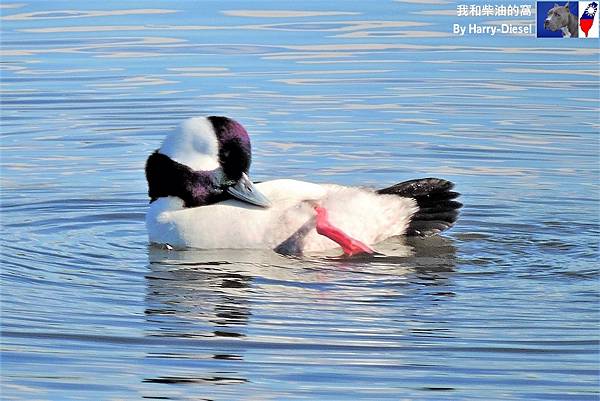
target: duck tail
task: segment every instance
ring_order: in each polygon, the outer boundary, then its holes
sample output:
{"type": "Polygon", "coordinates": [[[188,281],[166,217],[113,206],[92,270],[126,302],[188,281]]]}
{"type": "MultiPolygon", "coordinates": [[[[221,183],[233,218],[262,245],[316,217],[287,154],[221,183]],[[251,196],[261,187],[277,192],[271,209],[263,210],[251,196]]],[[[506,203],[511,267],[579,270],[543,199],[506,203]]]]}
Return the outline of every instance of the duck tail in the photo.
{"type": "Polygon", "coordinates": [[[459,210],[463,205],[460,202],[453,200],[461,194],[452,191],[454,184],[447,180],[436,178],[423,178],[402,182],[386,188],[375,191],[379,194],[383,194],[396,195],[401,197],[412,198],[416,201],[419,209],[412,217],[406,232],[406,236],[417,236],[426,237],[439,233],[452,227],[458,218],[459,210]]]}

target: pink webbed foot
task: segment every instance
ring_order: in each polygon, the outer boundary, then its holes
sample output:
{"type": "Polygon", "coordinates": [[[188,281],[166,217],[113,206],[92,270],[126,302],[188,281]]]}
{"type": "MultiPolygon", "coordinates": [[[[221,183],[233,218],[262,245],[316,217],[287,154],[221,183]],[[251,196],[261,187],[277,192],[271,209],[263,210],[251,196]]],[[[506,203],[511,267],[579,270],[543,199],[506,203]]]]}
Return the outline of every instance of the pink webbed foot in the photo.
{"type": "Polygon", "coordinates": [[[351,256],[365,253],[372,254],[376,252],[372,248],[360,241],[349,236],[340,229],[334,226],[329,222],[327,210],[320,206],[313,206],[317,214],[316,219],[316,229],[319,234],[327,237],[337,243],[342,247],[344,254],[351,256]]]}

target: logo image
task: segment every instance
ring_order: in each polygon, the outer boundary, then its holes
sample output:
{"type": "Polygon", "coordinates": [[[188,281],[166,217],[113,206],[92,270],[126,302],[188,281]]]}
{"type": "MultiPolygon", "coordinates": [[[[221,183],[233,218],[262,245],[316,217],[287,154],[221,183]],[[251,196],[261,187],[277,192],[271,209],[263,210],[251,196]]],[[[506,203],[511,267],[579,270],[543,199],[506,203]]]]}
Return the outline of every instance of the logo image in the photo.
{"type": "Polygon", "coordinates": [[[598,11],[600,0],[593,1],[568,1],[564,2],[546,1],[537,1],[537,38],[553,37],[574,38],[600,38],[600,14],[598,11]]]}
{"type": "Polygon", "coordinates": [[[558,37],[569,38],[578,37],[579,33],[579,26],[578,22],[579,10],[579,2],[575,1],[574,2],[568,1],[562,4],[551,1],[537,1],[537,37],[558,37]]]}
{"type": "Polygon", "coordinates": [[[579,19],[579,26],[580,32],[579,36],[587,38],[599,38],[599,26],[597,14],[598,8],[598,1],[579,1],[579,10],[581,13],[579,19]]]}

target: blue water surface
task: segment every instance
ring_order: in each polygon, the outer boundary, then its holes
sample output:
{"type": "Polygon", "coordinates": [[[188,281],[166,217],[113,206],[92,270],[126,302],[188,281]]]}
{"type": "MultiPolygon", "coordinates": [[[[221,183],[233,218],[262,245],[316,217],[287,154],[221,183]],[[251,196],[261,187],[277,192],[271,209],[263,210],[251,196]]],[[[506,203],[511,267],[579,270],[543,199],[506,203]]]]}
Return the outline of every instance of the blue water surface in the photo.
{"type": "Polygon", "coordinates": [[[457,17],[457,2],[441,0],[264,2],[260,1],[38,1],[1,3],[2,77],[1,182],[2,316],[2,400],[122,400],[126,399],[233,400],[599,400],[599,328],[599,55],[597,39],[536,39],[534,35],[453,35],[452,24],[535,24],[535,3],[532,16],[457,17]],[[344,260],[316,255],[290,259],[268,251],[169,251],[148,247],[144,218],[148,201],[143,170],[146,157],[183,118],[211,114],[231,116],[246,126],[252,137],[254,153],[251,174],[257,180],[290,177],[313,181],[381,187],[412,178],[436,176],[454,181],[465,206],[457,226],[440,238],[395,240],[377,246],[384,255],[373,259],[344,260]]]}

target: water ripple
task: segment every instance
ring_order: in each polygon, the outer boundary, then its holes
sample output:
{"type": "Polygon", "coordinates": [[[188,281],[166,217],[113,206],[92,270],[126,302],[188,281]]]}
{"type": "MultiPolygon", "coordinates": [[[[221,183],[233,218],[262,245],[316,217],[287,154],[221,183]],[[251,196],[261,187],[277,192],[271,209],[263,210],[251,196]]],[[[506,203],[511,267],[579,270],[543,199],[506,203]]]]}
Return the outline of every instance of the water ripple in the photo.
{"type": "Polygon", "coordinates": [[[311,4],[294,9],[264,0],[249,8],[205,2],[201,13],[187,2],[112,9],[107,5],[2,3],[2,126],[1,141],[2,353],[3,399],[308,399],[444,399],[596,400],[598,396],[598,227],[599,169],[597,46],[593,41],[546,41],[528,37],[453,37],[449,31],[457,12],[449,1],[396,0],[363,6],[357,3],[311,4]],[[457,226],[441,238],[392,239],[376,246],[381,255],[346,259],[337,252],[286,258],[269,251],[190,250],[172,251],[148,246],[144,218],[148,202],[144,171],[145,157],[157,148],[165,134],[188,116],[229,115],[245,124],[253,139],[252,177],[261,180],[285,177],[379,188],[416,177],[441,176],[455,182],[464,206],[457,226]]]}

